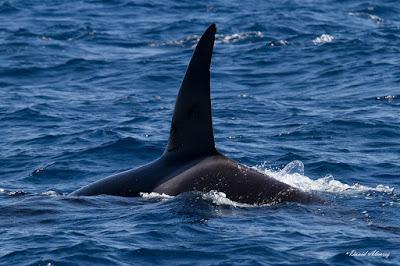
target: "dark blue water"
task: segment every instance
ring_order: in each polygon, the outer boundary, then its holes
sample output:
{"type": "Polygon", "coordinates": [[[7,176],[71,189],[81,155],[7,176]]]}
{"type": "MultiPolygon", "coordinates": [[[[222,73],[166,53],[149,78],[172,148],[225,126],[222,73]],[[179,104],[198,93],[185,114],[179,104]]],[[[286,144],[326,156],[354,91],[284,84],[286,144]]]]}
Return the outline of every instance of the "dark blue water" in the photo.
{"type": "Polygon", "coordinates": [[[398,265],[400,256],[400,197],[398,193],[400,186],[400,7],[397,1],[259,1],[132,1],[124,0],[100,1],[8,0],[0,3],[0,265],[269,265],[274,264],[299,265],[398,265]],[[190,193],[171,198],[148,194],[136,199],[106,196],[73,198],[66,196],[69,192],[105,176],[147,163],[162,153],[167,140],[174,101],[187,64],[200,34],[212,22],[217,22],[218,32],[212,67],[212,103],[217,147],[225,154],[245,164],[256,167],[289,184],[316,193],[329,200],[329,204],[280,204],[272,206],[246,206],[231,201],[218,192],[203,194],[190,193]]]}

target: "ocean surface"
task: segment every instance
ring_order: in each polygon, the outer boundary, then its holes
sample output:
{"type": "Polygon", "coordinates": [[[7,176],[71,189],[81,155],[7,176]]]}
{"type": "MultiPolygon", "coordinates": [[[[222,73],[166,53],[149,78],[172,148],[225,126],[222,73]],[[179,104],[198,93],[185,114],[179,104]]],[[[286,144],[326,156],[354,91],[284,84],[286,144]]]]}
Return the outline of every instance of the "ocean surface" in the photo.
{"type": "Polygon", "coordinates": [[[343,265],[399,265],[400,257],[400,6],[398,1],[330,1],[318,0],[268,1],[127,1],[0,0],[0,265],[343,265]],[[212,65],[212,103],[214,128],[217,148],[226,155],[298,188],[315,193],[328,202],[308,204],[288,203],[259,206],[246,205],[231,201],[222,192],[188,193],[173,197],[151,194],[136,198],[104,196],[90,197],[68,197],[69,192],[111,174],[142,165],[158,157],[166,146],[175,98],[194,46],[209,23],[216,23],[218,29],[212,65]]]}

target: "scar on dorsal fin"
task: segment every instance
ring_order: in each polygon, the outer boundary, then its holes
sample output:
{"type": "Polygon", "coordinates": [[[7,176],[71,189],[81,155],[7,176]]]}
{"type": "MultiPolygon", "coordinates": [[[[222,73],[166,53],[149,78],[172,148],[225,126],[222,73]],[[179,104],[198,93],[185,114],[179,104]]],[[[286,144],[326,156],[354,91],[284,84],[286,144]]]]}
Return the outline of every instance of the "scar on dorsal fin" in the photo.
{"type": "Polygon", "coordinates": [[[168,143],[164,153],[165,156],[173,155],[174,156],[188,156],[186,157],[205,155],[216,153],[213,133],[211,107],[210,92],[210,67],[216,31],[216,27],[213,23],[207,29],[199,40],[187,69],[177,97],[170,130],[170,135],[168,143]]]}

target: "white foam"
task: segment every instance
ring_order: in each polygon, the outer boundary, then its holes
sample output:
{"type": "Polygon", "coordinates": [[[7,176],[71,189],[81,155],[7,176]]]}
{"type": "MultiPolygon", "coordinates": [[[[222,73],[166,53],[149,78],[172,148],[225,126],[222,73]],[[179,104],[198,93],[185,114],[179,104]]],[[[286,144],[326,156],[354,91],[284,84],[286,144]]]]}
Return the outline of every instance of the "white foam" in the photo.
{"type": "Polygon", "coordinates": [[[285,46],[289,44],[290,43],[286,40],[280,40],[276,41],[273,41],[268,44],[272,47],[277,46],[285,46]]]}
{"type": "Polygon", "coordinates": [[[357,183],[350,185],[336,180],[330,175],[314,180],[304,175],[304,164],[300,161],[293,161],[287,165],[281,170],[276,170],[266,169],[261,166],[255,167],[255,169],[280,181],[297,188],[307,192],[311,192],[315,191],[318,192],[341,193],[361,193],[371,191],[386,193],[393,193],[394,188],[380,184],[375,187],[371,187],[363,185],[357,183]]]}
{"type": "Polygon", "coordinates": [[[376,15],[373,15],[369,14],[368,17],[370,20],[377,24],[379,24],[383,22],[383,19],[380,17],[376,15]]]}
{"type": "MultiPolygon", "coordinates": [[[[262,38],[263,36],[262,32],[258,31],[252,31],[248,32],[243,32],[226,35],[222,34],[216,34],[215,44],[216,43],[225,43],[223,44],[232,43],[242,40],[254,38],[262,38]]],[[[201,35],[190,35],[182,39],[176,40],[169,40],[161,43],[153,42],[150,43],[149,46],[153,47],[166,45],[181,46],[185,45],[190,44],[194,47],[200,39],[201,35]]]]}
{"type": "Polygon", "coordinates": [[[165,200],[174,198],[174,196],[172,196],[162,193],[162,194],[154,192],[149,193],[141,192],[140,195],[142,198],[147,199],[158,199],[165,200]]]}
{"type": "Polygon", "coordinates": [[[42,195],[47,196],[53,197],[61,195],[62,194],[57,193],[56,191],[50,190],[42,193],[41,193],[42,195]]]}
{"type": "Polygon", "coordinates": [[[250,38],[262,38],[263,36],[262,32],[258,31],[254,31],[250,32],[245,32],[237,33],[229,35],[225,35],[219,34],[216,35],[216,43],[230,43],[250,38]]]}
{"type": "Polygon", "coordinates": [[[334,36],[327,34],[322,34],[322,35],[318,37],[313,40],[313,43],[316,45],[324,43],[329,43],[333,41],[335,39],[334,36]]]}
{"type": "MultiPolygon", "coordinates": [[[[348,14],[351,16],[361,17],[362,18],[366,18],[376,24],[381,24],[384,20],[380,17],[376,15],[371,14],[363,12],[349,12],[348,14]]],[[[370,11],[372,11],[371,9],[370,11]]]]}
{"type": "Polygon", "coordinates": [[[212,190],[212,191],[205,193],[202,194],[202,198],[205,200],[209,200],[213,202],[214,204],[219,205],[224,205],[236,207],[254,207],[258,205],[252,205],[243,203],[239,203],[231,200],[228,198],[227,197],[225,193],[212,190]]]}
{"type": "MultiPolygon", "coordinates": [[[[236,207],[255,207],[258,205],[252,205],[241,203],[236,202],[231,200],[227,197],[225,193],[212,190],[212,191],[205,193],[200,193],[202,199],[207,201],[211,201],[213,203],[217,205],[224,205],[236,207]]],[[[140,192],[140,196],[145,199],[155,199],[164,201],[165,200],[169,200],[174,198],[176,197],[172,196],[162,193],[162,194],[154,192],[148,193],[140,192]]]]}
{"type": "Polygon", "coordinates": [[[183,39],[177,40],[173,40],[167,41],[161,44],[164,45],[177,45],[181,46],[187,43],[196,43],[200,40],[200,36],[198,35],[191,35],[183,39]]]}
{"type": "Polygon", "coordinates": [[[394,102],[398,97],[395,95],[388,95],[384,96],[379,96],[375,99],[380,100],[385,100],[389,102],[390,103],[394,102]]]}
{"type": "Polygon", "coordinates": [[[17,190],[15,191],[11,191],[5,192],[8,194],[6,195],[13,196],[19,196],[27,194],[28,193],[22,190],[17,190]]]}

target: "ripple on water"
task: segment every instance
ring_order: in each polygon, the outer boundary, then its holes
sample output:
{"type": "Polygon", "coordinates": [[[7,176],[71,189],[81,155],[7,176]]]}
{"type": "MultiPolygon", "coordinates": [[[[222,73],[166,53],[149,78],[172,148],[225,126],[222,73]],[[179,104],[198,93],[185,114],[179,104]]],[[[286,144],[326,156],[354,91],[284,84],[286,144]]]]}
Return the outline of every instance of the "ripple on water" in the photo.
{"type": "MultiPolygon", "coordinates": [[[[243,32],[231,34],[230,35],[224,34],[216,34],[215,43],[220,44],[229,44],[239,42],[254,42],[252,41],[262,40],[264,36],[262,32],[258,31],[254,31],[250,32],[243,32]]],[[[150,43],[150,46],[162,46],[166,45],[171,46],[187,46],[191,47],[195,46],[200,39],[201,35],[190,35],[182,39],[175,40],[171,40],[159,43],[150,43]]]]}
{"type": "Polygon", "coordinates": [[[0,14],[13,14],[18,12],[19,10],[8,1],[3,1],[5,2],[1,3],[0,8],[0,14]]]}

